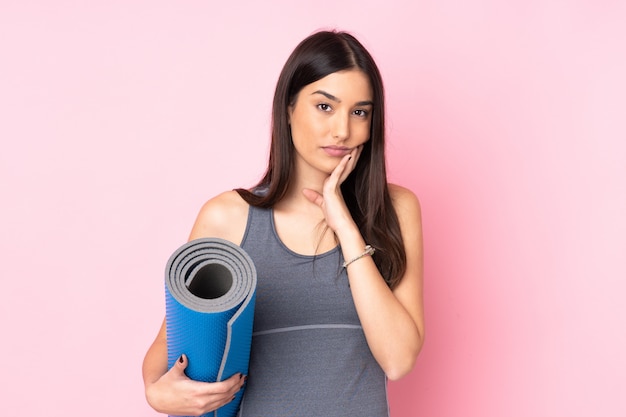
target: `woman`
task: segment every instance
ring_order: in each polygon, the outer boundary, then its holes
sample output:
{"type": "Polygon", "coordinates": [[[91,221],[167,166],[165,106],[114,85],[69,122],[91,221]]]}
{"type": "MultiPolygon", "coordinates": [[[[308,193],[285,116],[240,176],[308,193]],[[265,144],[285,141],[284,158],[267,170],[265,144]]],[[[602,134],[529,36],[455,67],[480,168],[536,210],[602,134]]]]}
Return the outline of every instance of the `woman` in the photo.
{"type": "Polygon", "coordinates": [[[168,372],[165,322],[147,354],[143,369],[147,400],[158,411],[174,415],[200,415],[230,402],[247,379],[245,395],[240,410],[240,416],[282,416],[305,415],[344,416],[388,416],[386,381],[404,377],[412,368],[424,340],[422,289],[422,240],[420,208],[417,198],[407,189],[386,182],[384,147],[384,102],[382,80],[372,57],[354,37],[344,32],[319,32],[302,41],[290,56],[278,80],[273,105],[272,142],[266,175],[253,190],[228,191],[210,200],[202,207],[189,238],[219,237],[241,245],[252,258],[259,274],[249,379],[239,374],[217,384],[192,381],[183,374],[188,361],[184,354],[168,372]]]}

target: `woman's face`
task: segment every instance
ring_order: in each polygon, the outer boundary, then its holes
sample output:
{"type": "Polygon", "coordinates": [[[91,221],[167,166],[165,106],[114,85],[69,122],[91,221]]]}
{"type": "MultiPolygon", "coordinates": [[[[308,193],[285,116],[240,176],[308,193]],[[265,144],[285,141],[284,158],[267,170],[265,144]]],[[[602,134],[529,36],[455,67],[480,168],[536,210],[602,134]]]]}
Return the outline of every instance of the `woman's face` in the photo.
{"type": "Polygon", "coordinates": [[[354,149],[369,140],[373,106],[373,93],[368,77],[360,70],[347,70],[333,73],[302,88],[298,94],[295,103],[288,108],[289,118],[296,159],[296,172],[300,174],[319,172],[329,175],[344,156],[354,149]]]}

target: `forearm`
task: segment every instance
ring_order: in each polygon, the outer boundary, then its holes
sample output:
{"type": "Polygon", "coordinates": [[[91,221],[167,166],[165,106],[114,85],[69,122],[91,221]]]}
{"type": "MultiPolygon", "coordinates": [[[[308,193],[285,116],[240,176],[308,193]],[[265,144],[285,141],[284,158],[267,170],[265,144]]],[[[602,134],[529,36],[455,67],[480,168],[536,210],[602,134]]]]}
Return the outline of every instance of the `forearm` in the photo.
{"type": "MultiPolygon", "coordinates": [[[[387,285],[370,256],[366,256],[347,265],[347,272],[354,303],[370,349],[377,361],[390,379],[397,379],[408,373],[413,367],[416,358],[422,346],[423,337],[414,319],[387,285]]],[[[338,231],[338,236],[345,259],[351,260],[363,253],[366,243],[356,227],[350,227],[343,231],[338,231]]]]}
{"type": "Polygon", "coordinates": [[[148,350],[143,361],[142,371],[144,383],[146,387],[160,378],[164,374],[167,372],[167,343],[165,335],[165,322],[164,320],[161,330],[148,350]]]}

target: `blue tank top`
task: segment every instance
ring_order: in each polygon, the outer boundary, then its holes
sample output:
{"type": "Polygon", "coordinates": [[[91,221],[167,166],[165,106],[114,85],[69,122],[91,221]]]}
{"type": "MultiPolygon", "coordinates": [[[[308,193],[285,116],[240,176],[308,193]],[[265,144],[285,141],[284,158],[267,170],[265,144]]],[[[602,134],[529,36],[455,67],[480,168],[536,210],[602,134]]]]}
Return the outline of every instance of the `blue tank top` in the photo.
{"type": "Polygon", "coordinates": [[[387,382],[384,373],[370,352],[354,305],[345,270],[341,267],[343,258],[339,247],[313,257],[295,253],[284,245],[277,234],[272,210],[257,208],[250,206],[246,231],[241,245],[254,261],[258,277],[251,357],[246,390],[239,413],[239,417],[280,417],[305,416],[344,417],[348,416],[371,417],[388,417],[387,382]]]}

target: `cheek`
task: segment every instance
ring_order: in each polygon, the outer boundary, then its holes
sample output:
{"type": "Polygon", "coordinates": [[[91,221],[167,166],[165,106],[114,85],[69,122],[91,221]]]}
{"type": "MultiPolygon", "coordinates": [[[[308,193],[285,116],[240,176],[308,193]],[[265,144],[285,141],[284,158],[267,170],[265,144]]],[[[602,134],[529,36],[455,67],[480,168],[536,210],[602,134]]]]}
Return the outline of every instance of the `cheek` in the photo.
{"type": "Polygon", "coordinates": [[[301,124],[297,123],[292,123],[291,128],[291,132],[292,140],[295,145],[301,144],[305,142],[308,136],[308,134],[301,124]]]}
{"type": "Polygon", "coordinates": [[[371,126],[371,122],[361,122],[355,127],[353,132],[354,132],[355,137],[358,141],[359,142],[363,142],[363,143],[369,140],[370,136],[371,126]]]}
{"type": "Polygon", "coordinates": [[[292,142],[295,148],[300,151],[304,151],[308,147],[314,142],[314,134],[310,131],[310,127],[308,125],[301,123],[292,123],[291,130],[292,142]]]}
{"type": "Polygon", "coordinates": [[[321,119],[315,115],[307,114],[301,115],[300,114],[297,118],[293,118],[292,127],[292,135],[296,135],[300,138],[304,140],[312,140],[318,137],[323,134],[324,130],[324,125],[323,120],[319,120],[321,119]]]}

